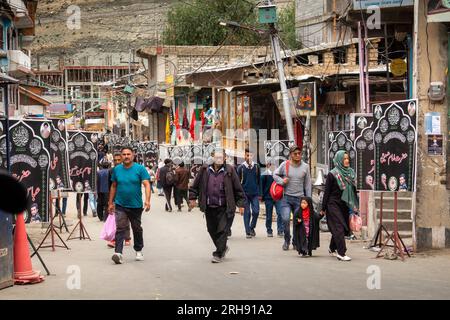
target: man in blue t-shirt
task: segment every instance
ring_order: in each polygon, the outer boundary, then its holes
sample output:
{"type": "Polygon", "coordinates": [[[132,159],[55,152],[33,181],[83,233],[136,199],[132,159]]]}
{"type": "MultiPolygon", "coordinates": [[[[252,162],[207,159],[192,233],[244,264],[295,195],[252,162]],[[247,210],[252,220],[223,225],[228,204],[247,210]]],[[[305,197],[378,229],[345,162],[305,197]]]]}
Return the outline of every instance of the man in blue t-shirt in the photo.
{"type": "Polygon", "coordinates": [[[109,203],[109,214],[115,213],[116,219],[115,252],[111,259],[117,264],[123,263],[122,251],[125,238],[125,232],[129,227],[128,220],[130,221],[134,239],[134,249],[136,252],[136,260],[139,261],[145,260],[142,253],[143,243],[143,231],[141,225],[141,219],[143,207],[147,213],[150,209],[150,199],[151,195],[150,188],[150,177],[144,166],[133,162],[134,157],[134,153],[132,149],[128,147],[123,147],[121,153],[123,161],[121,165],[116,166],[113,170],[111,179],[112,183],[110,192],[109,203]],[[142,194],[141,185],[143,184],[145,188],[145,205],[142,201],[142,194]]]}

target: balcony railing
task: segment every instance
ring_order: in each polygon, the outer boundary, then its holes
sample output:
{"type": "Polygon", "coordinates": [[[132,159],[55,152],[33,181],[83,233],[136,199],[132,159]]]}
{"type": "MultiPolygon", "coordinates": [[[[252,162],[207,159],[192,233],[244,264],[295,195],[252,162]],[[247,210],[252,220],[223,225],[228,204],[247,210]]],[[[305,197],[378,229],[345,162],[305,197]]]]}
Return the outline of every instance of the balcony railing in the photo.
{"type": "Polygon", "coordinates": [[[8,50],[9,66],[9,73],[15,75],[22,75],[31,73],[31,61],[30,57],[20,50],[8,50]]]}

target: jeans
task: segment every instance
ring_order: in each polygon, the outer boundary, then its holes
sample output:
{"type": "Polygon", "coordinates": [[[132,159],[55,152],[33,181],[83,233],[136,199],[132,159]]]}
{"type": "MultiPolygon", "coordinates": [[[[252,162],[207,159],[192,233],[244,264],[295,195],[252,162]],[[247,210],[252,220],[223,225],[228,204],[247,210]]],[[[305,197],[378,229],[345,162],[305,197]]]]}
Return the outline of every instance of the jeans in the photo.
{"type": "Polygon", "coordinates": [[[246,234],[250,234],[253,229],[255,229],[256,226],[260,208],[259,207],[259,196],[257,195],[247,195],[246,193],[245,197],[244,218],[244,222],[246,234]]]}
{"type": "MultiPolygon", "coordinates": [[[[285,241],[286,243],[290,243],[291,238],[290,229],[290,220],[291,212],[293,213],[297,211],[299,209],[300,205],[300,197],[295,197],[287,195],[284,195],[282,199],[280,201],[281,217],[283,222],[284,230],[284,235],[285,241]]],[[[293,223],[293,234],[295,231],[296,225],[297,224],[293,223]]],[[[293,241],[293,245],[297,245],[294,243],[293,241]]]]}
{"type": "Polygon", "coordinates": [[[166,211],[171,210],[172,210],[171,201],[172,191],[173,187],[167,187],[163,188],[163,189],[166,200],[165,209],[166,211]]]}
{"type": "Polygon", "coordinates": [[[273,233],[272,226],[273,209],[275,205],[275,207],[277,215],[277,231],[278,233],[282,233],[284,229],[281,217],[280,202],[280,201],[275,202],[273,199],[267,199],[263,201],[265,201],[266,215],[266,227],[267,233],[273,233]]]}
{"type": "Polygon", "coordinates": [[[134,251],[141,251],[144,246],[143,239],[143,230],[141,226],[141,220],[143,208],[125,208],[120,206],[116,204],[115,209],[116,228],[115,243],[115,253],[122,253],[127,231],[129,232],[130,224],[133,232],[134,244],[134,251]],[[130,223],[129,225],[128,220],[130,223]]]}
{"type": "Polygon", "coordinates": [[[89,192],[89,197],[88,195],[89,203],[89,204],[93,213],[94,216],[96,216],[97,208],[95,196],[93,192],[89,192]]]}

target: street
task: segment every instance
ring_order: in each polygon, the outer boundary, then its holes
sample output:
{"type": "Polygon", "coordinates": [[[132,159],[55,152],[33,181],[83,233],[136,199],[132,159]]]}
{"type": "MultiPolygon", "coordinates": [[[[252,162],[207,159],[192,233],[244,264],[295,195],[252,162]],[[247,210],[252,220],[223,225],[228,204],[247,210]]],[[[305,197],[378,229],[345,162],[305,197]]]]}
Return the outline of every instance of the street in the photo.
{"type": "MultiPolygon", "coordinates": [[[[359,241],[348,244],[348,253],[354,260],[350,262],[340,262],[328,255],[329,233],[321,233],[321,247],[309,258],[302,258],[292,249],[285,253],[281,248],[283,240],[276,237],[267,239],[263,218],[258,221],[256,238],[246,239],[241,215],[236,215],[233,227],[233,234],[229,241],[230,252],[223,263],[213,265],[210,261],[213,245],[207,232],[203,215],[197,208],[189,214],[185,205],[182,213],[175,212],[169,213],[164,212],[164,199],[153,193],[151,213],[143,213],[144,243],[145,261],[135,262],[133,247],[124,247],[124,265],[115,265],[111,259],[114,250],[107,248],[105,241],[98,238],[103,224],[91,216],[86,219],[86,227],[93,240],[71,240],[67,242],[71,250],[59,248],[54,252],[47,248],[39,251],[52,274],[41,284],[11,287],[0,291],[0,299],[148,299],[152,300],[179,299],[338,299],[450,299],[450,252],[443,250],[425,254],[417,254],[403,262],[399,259],[395,261],[374,258],[376,254],[363,248],[367,244],[359,241]],[[378,266],[380,271],[380,289],[368,289],[368,279],[373,273],[369,266],[378,266]],[[73,276],[79,270],[79,289],[73,276]]],[[[69,200],[68,217],[75,219],[74,193],[69,200]]],[[[35,256],[32,260],[34,269],[46,273],[35,256]]],[[[40,229],[32,228],[33,236],[44,237],[40,229]]],[[[63,240],[69,235],[63,232],[63,240]]]]}

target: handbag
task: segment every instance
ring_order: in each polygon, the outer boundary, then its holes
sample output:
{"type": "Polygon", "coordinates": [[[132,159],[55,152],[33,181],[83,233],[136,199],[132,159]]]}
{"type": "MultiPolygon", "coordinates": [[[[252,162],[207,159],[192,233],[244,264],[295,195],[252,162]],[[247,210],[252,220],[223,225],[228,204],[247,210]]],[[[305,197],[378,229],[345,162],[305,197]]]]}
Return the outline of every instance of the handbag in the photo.
{"type": "Polygon", "coordinates": [[[349,219],[349,224],[351,231],[356,232],[360,231],[362,227],[362,221],[361,217],[357,214],[351,213],[349,219]]]}
{"type": "MultiPolygon", "coordinates": [[[[279,201],[283,197],[284,191],[284,186],[277,184],[275,180],[271,185],[270,190],[270,194],[274,201],[279,201]]],[[[288,176],[289,170],[289,166],[290,162],[291,161],[287,160],[286,165],[286,177],[288,176]]]]}

